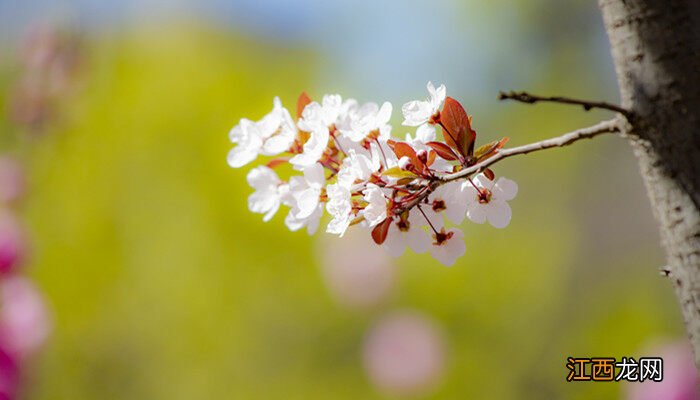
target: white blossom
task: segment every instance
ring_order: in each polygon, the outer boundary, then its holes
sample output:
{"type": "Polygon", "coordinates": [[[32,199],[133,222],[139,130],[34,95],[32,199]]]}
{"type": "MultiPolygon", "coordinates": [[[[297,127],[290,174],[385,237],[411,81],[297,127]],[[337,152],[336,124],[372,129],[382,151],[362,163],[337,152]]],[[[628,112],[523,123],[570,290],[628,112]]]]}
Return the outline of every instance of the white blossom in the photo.
{"type": "Polygon", "coordinates": [[[391,256],[398,257],[402,255],[407,247],[412,249],[416,253],[422,253],[428,251],[431,246],[431,237],[424,228],[427,224],[424,218],[415,208],[408,212],[408,216],[406,219],[397,217],[392,221],[385,241],[382,246],[391,256]]]}
{"type": "Polygon", "coordinates": [[[438,222],[442,219],[440,215],[445,215],[450,221],[456,224],[461,224],[464,220],[467,209],[467,193],[464,191],[461,182],[450,182],[438,187],[428,198],[428,204],[423,205],[422,208],[430,219],[438,222]]]}
{"type": "Polygon", "coordinates": [[[309,216],[305,218],[297,218],[291,210],[285,218],[285,225],[292,231],[296,231],[306,226],[308,235],[313,235],[317,230],[320,223],[320,220],[323,214],[323,204],[319,203],[317,206],[309,216]]]}
{"type": "Polygon", "coordinates": [[[369,136],[371,132],[378,131],[379,137],[385,140],[389,138],[391,133],[391,127],[388,123],[391,118],[392,110],[392,105],[388,102],[384,102],[380,108],[376,103],[367,103],[358,108],[351,109],[339,130],[350,139],[355,142],[359,142],[369,136]]]}
{"type": "Polygon", "coordinates": [[[368,204],[364,209],[364,213],[363,214],[370,227],[374,227],[386,219],[387,215],[387,200],[381,188],[374,184],[368,183],[365,190],[363,191],[364,199],[368,204]]]}
{"type": "Polygon", "coordinates": [[[285,199],[291,209],[285,222],[291,231],[297,230],[306,225],[313,226],[317,226],[320,218],[323,212],[323,205],[320,201],[321,193],[325,183],[325,177],[323,167],[319,164],[313,164],[303,170],[303,176],[295,176],[290,179],[289,188],[289,193],[285,199]]]}
{"type": "Polygon", "coordinates": [[[325,126],[315,124],[310,132],[310,137],[303,146],[303,152],[294,156],[290,160],[291,164],[298,168],[302,168],[311,166],[317,163],[321,159],[328,144],[330,136],[329,129],[325,126]]]}
{"type": "Polygon", "coordinates": [[[439,111],[446,97],[446,89],[444,85],[441,85],[437,90],[431,82],[428,82],[427,87],[430,97],[427,101],[414,101],[404,104],[402,111],[405,119],[402,125],[409,126],[420,126],[430,122],[433,116],[435,116],[439,111]]]}
{"type": "Polygon", "coordinates": [[[228,164],[235,169],[246,165],[256,159],[263,144],[263,138],[258,126],[255,122],[247,119],[243,119],[231,130],[229,135],[232,142],[238,144],[228,153],[227,160],[228,164]]]}
{"type": "Polygon", "coordinates": [[[446,266],[451,266],[455,263],[456,259],[464,255],[466,251],[466,245],[463,239],[463,233],[461,230],[454,228],[447,231],[443,228],[439,234],[434,234],[433,237],[435,240],[430,248],[430,252],[432,256],[446,266]]]}
{"type": "Polygon", "coordinates": [[[326,205],[326,209],[333,218],[327,226],[326,232],[339,235],[341,238],[353,219],[352,210],[351,192],[349,187],[347,187],[339,183],[327,185],[328,201],[326,205]]]}
{"type": "Polygon", "coordinates": [[[272,218],[279,208],[283,197],[288,189],[288,185],[282,184],[276,173],[271,169],[265,166],[260,166],[253,169],[248,173],[247,178],[249,185],[255,189],[255,192],[248,197],[248,206],[251,212],[264,214],[263,221],[267,222],[272,218]]]}
{"type": "MultiPolygon", "coordinates": [[[[495,228],[507,227],[511,217],[511,209],[507,202],[515,197],[518,185],[504,177],[494,182],[482,174],[472,179],[444,183],[444,177],[455,170],[454,164],[436,154],[434,141],[447,144],[437,137],[436,127],[446,96],[445,85],[436,87],[428,81],[428,100],[407,102],[402,108],[404,125],[418,127],[413,133],[406,133],[404,143],[392,137],[390,121],[393,108],[389,102],[360,104],[352,99],[343,100],[340,95],[328,95],[307,104],[297,122],[277,97],[273,100],[273,110],[258,121],[243,119],[229,131],[230,141],[236,145],[228,152],[227,161],[234,169],[243,166],[262,156],[284,155],[250,171],[246,179],[255,191],[248,197],[248,207],[252,212],[262,214],[264,222],[270,220],[282,204],[290,208],[285,220],[286,226],[293,231],[305,228],[311,235],[317,230],[325,209],[332,217],[325,231],[342,237],[352,224],[372,228],[381,226],[382,230],[372,231],[372,237],[392,256],[401,256],[408,247],[416,253],[430,252],[434,258],[446,265],[452,265],[467,251],[461,230],[444,226],[447,220],[459,225],[467,217],[478,224],[488,220],[495,228]],[[272,168],[288,163],[299,173],[286,182],[280,179],[272,168]],[[396,171],[397,167],[412,173],[396,171]]],[[[447,158],[451,157],[438,148],[447,158]]]]}
{"type": "Polygon", "coordinates": [[[288,110],[282,106],[281,101],[278,97],[275,97],[273,111],[267,115],[258,123],[261,127],[262,134],[265,138],[262,149],[261,154],[269,156],[277,155],[288,150],[293,143],[296,137],[298,131],[288,110]]]}
{"type": "Polygon", "coordinates": [[[353,149],[350,149],[347,156],[344,161],[344,167],[352,171],[354,178],[362,181],[366,181],[375,173],[379,170],[381,166],[377,151],[371,152],[364,151],[360,152],[353,149]]]}
{"type": "Polygon", "coordinates": [[[230,166],[238,168],[255,160],[259,154],[271,156],[287,151],[293,143],[297,133],[296,127],[288,111],[283,107],[279,98],[275,97],[273,104],[273,110],[257,122],[246,119],[242,119],[230,132],[230,140],[237,145],[229,153],[227,159],[230,166]]]}
{"type": "Polygon", "coordinates": [[[480,224],[488,220],[491,225],[497,228],[504,228],[509,224],[512,212],[510,207],[507,201],[511,200],[517,195],[518,187],[514,181],[501,177],[496,181],[491,181],[484,175],[480,173],[473,181],[479,189],[479,192],[469,181],[462,184],[465,193],[467,197],[467,217],[472,221],[480,224]]]}

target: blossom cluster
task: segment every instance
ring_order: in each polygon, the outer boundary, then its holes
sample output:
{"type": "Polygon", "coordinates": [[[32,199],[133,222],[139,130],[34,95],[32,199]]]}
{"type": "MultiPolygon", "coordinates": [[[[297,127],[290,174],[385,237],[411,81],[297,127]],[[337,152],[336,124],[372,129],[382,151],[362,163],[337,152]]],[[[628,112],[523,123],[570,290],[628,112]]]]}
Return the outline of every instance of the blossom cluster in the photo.
{"type": "Polygon", "coordinates": [[[393,137],[390,123],[393,107],[389,102],[360,104],[354,99],[343,100],[340,95],[324,95],[320,101],[313,101],[305,92],[298,98],[295,118],[275,97],[273,110],[258,121],[243,119],[230,131],[230,139],[235,145],[226,158],[232,168],[243,167],[261,157],[267,157],[266,164],[255,167],[246,176],[254,191],[247,201],[250,211],[264,215],[263,221],[271,220],[282,204],[290,208],[284,222],[292,232],[304,228],[312,235],[317,230],[325,210],[331,217],[325,231],[342,237],[349,227],[358,226],[369,230],[375,242],[393,256],[401,256],[407,247],[418,253],[428,252],[445,265],[451,265],[467,251],[462,231],[447,222],[458,225],[466,218],[480,224],[487,221],[496,228],[507,227],[511,218],[511,209],[507,202],[516,196],[516,183],[503,177],[497,178],[488,167],[463,177],[459,172],[495,155],[507,142],[507,138],[492,142],[475,149],[476,132],[472,128],[471,119],[458,101],[446,95],[446,88],[428,83],[429,98],[406,103],[402,108],[403,125],[415,128],[414,133],[406,133],[403,140],[393,137]],[[284,181],[275,170],[291,165],[292,176],[284,181]],[[442,141],[438,136],[438,127],[441,131],[442,141]]]}

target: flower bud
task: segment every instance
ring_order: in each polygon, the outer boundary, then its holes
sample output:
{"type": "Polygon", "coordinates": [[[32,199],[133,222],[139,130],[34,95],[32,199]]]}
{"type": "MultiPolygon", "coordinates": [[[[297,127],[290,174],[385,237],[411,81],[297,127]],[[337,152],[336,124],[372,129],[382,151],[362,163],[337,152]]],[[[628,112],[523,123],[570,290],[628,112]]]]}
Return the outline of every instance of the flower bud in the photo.
{"type": "Polygon", "coordinates": [[[426,164],[428,160],[428,153],[423,149],[419,150],[418,150],[416,154],[418,159],[423,163],[426,164]]]}
{"type": "Polygon", "coordinates": [[[404,156],[399,159],[398,164],[399,168],[400,168],[403,170],[409,170],[413,167],[409,158],[405,156],[404,156]]]}

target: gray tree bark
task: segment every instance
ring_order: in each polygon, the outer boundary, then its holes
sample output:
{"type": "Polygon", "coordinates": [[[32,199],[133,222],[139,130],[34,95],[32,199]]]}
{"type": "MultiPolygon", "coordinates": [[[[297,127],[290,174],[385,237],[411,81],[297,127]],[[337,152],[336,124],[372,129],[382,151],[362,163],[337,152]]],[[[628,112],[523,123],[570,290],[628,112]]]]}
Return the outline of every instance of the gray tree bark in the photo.
{"type": "Polygon", "coordinates": [[[687,333],[695,352],[696,365],[700,367],[700,0],[599,0],[612,51],[623,107],[633,112],[622,130],[633,146],[660,230],[663,245],[667,253],[668,270],[685,319],[687,333]]]}

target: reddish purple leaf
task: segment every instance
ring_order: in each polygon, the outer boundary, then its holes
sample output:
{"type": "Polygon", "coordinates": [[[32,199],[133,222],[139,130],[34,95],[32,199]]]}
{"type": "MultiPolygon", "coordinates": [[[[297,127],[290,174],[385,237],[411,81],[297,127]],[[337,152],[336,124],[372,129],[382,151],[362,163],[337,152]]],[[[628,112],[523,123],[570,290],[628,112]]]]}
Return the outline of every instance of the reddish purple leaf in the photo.
{"type": "Polygon", "coordinates": [[[312,101],[308,94],[307,94],[306,91],[302,92],[298,99],[297,104],[297,119],[300,119],[304,110],[308,104],[310,104],[312,101]]]}
{"type": "Polygon", "coordinates": [[[430,147],[442,158],[450,161],[457,160],[458,156],[454,152],[449,146],[441,142],[432,141],[425,144],[430,147]]]}
{"type": "Polygon", "coordinates": [[[388,234],[389,228],[392,222],[392,218],[388,217],[374,228],[371,233],[373,239],[376,244],[381,245],[385,241],[388,234]]]}

